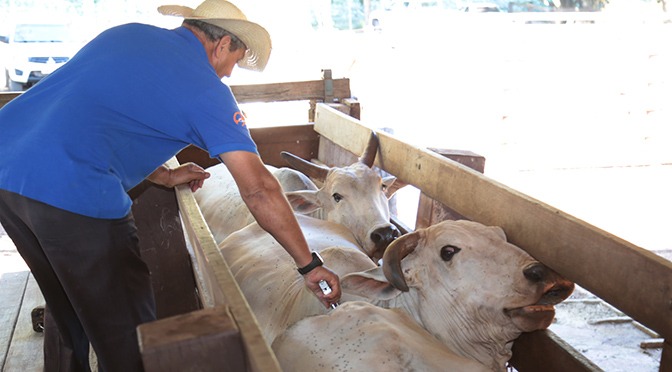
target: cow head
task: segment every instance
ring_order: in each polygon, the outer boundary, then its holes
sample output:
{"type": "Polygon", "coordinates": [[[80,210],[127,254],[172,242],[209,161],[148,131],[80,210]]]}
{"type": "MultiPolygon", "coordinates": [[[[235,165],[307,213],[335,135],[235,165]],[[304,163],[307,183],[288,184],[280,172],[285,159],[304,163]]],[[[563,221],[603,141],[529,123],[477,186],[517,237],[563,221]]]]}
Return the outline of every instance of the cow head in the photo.
{"type": "Polygon", "coordinates": [[[386,247],[399,236],[399,231],[390,221],[390,214],[388,200],[393,194],[392,186],[396,179],[394,176],[382,177],[372,168],[376,154],[378,141],[374,131],[367,147],[357,163],[344,167],[327,167],[311,163],[284,151],[281,155],[291,166],[323,185],[317,190],[307,190],[285,193],[295,211],[305,214],[321,209],[322,218],[348,227],[365,253],[376,261],[381,257],[386,247]]]}
{"type": "Polygon", "coordinates": [[[498,227],[488,227],[471,221],[446,221],[403,236],[392,243],[385,252],[382,268],[347,275],[342,278],[343,292],[363,297],[387,307],[400,307],[405,309],[425,328],[454,351],[500,370],[510,357],[512,343],[521,333],[549,327],[554,317],[554,305],[568,297],[573,290],[574,285],[537,261],[521,249],[507,242],[503,230],[498,227]]]}

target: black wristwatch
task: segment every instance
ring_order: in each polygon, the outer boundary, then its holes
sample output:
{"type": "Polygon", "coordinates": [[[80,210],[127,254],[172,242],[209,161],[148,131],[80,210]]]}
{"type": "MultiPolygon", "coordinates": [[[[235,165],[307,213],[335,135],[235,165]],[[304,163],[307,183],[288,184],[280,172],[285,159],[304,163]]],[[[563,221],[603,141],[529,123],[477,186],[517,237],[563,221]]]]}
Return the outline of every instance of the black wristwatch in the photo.
{"type": "Polygon", "coordinates": [[[303,275],[307,274],[309,272],[315,268],[323,265],[323,261],[322,257],[316,252],[314,251],[310,254],[312,254],[312,258],[313,258],[311,262],[305,266],[297,269],[300,274],[303,275]]]}

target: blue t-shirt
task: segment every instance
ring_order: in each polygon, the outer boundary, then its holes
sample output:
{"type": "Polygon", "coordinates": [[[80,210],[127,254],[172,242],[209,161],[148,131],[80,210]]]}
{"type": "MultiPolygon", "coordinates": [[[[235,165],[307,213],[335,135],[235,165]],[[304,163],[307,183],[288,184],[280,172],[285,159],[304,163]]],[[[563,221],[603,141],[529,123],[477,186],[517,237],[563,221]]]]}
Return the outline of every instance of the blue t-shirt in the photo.
{"type": "Polygon", "coordinates": [[[107,30],[89,43],[69,62],[0,110],[0,188],[76,213],[97,218],[121,218],[130,212],[131,202],[126,192],[187,145],[193,144],[206,150],[213,157],[225,152],[241,150],[258,153],[241,112],[228,86],[223,84],[208,60],[203,46],[189,30],[182,27],[170,30],[139,24],[128,24],[107,30]]]}

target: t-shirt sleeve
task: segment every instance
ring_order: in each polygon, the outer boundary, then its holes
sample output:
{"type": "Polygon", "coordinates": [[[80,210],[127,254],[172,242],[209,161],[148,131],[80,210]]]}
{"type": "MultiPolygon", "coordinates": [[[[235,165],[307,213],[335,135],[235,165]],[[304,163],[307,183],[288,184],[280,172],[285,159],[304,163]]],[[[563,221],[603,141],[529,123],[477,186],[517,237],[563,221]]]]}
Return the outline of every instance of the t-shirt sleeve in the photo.
{"type": "Polygon", "coordinates": [[[245,117],[238,105],[229,87],[221,83],[221,87],[216,87],[205,92],[194,105],[199,110],[194,110],[194,114],[191,120],[196,136],[193,142],[205,150],[214,158],[223,153],[234,151],[246,151],[258,154],[257,148],[250,135],[249,129],[246,125],[245,117]]]}

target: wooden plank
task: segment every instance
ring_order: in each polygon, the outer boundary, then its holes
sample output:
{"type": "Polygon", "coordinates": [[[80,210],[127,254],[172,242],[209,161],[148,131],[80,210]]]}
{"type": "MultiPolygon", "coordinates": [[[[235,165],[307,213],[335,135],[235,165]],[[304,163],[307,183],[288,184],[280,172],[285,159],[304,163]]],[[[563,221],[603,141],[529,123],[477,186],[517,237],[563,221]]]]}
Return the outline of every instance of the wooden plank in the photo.
{"type": "Polygon", "coordinates": [[[33,330],[32,323],[31,312],[33,308],[44,305],[44,300],[40,290],[36,282],[29,274],[21,307],[8,352],[3,371],[6,372],[41,372],[43,369],[43,351],[42,347],[44,338],[42,333],[38,333],[33,330]]]}
{"type": "MultiPolygon", "coordinates": [[[[280,151],[287,151],[306,159],[315,158],[317,154],[319,143],[319,136],[313,129],[313,124],[302,125],[256,128],[250,128],[250,133],[252,138],[259,148],[260,155],[264,163],[278,167],[283,167],[287,165],[280,155],[280,151]]],[[[221,163],[218,159],[211,158],[207,152],[195,146],[188,146],[177,155],[177,159],[180,163],[193,162],[205,168],[221,163]]]]}
{"type": "Polygon", "coordinates": [[[224,370],[232,372],[246,372],[246,364],[244,352],[242,346],[240,332],[232,318],[228,306],[218,306],[143,324],[138,327],[138,335],[144,368],[146,372],[154,372],[211,371],[224,370]]]}
{"type": "Polygon", "coordinates": [[[7,272],[1,274],[0,279],[0,326],[0,364],[0,371],[2,371],[6,361],[6,357],[10,346],[14,330],[18,320],[25,289],[27,285],[29,274],[31,272],[27,271],[7,272]]]}
{"type": "MultiPolygon", "coordinates": [[[[324,80],[282,83],[239,85],[234,85],[230,87],[238,103],[265,102],[298,101],[305,100],[323,100],[325,96],[324,80]]],[[[337,99],[351,98],[349,79],[345,78],[332,80],[333,84],[333,97],[337,99]]]]}
{"type": "MultiPolygon", "coordinates": [[[[465,217],[456,212],[442,203],[431,198],[422,192],[420,195],[418,209],[416,217],[416,224],[415,229],[425,228],[445,220],[456,220],[465,219],[465,217]]],[[[485,158],[470,151],[442,149],[429,148],[429,150],[455,161],[479,172],[483,174],[485,166],[485,158]]]]}
{"type": "MultiPolygon", "coordinates": [[[[324,80],[313,80],[315,81],[290,82],[263,84],[237,85],[232,85],[231,89],[239,103],[266,102],[273,102],[311,100],[317,100],[322,101],[325,96],[324,80]]],[[[351,97],[350,82],[348,78],[333,79],[333,97],[339,100],[351,97]]],[[[17,96],[22,92],[0,92],[0,108],[17,96]]]]}
{"type": "MultiPolygon", "coordinates": [[[[540,261],[588,290],[667,339],[672,339],[672,263],[660,257],[548,205],[512,189],[462,165],[431,152],[406,143],[379,130],[380,148],[377,164],[403,181],[414,185],[430,196],[470,219],[489,225],[499,225],[506,231],[509,241],[524,249],[540,261]]],[[[317,108],[315,130],[349,151],[358,151],[366,140],[371,129],[364,126],[358,121],[320,104],[317,108]]]]}
{"type": "Polygon", "coordinates": [[[132,210],[137,228],[141,255],[150,270],[156,305],[158,319],[192,311],[200,308],[196,290],[196,285],[189,255],[186,246],[181,224],[178,213],[178,207],[174,190],[150,184],[133,202],[132,210]]]}
{"type": "Polygon", "coordinates": [[[0,92],[0,109],[10,101],[15,98],[21,94],[21,92],[0,92]]]}
{"type": "Polygon", "coordinates": [[[601,369],[551,331],[549,330],[544,330],[522,334],[516,341],[513,346],[513,356],[509,362],[518,372],[534,372],[538,371],[551,372],[562,372],[571,371],[575,372],[586,371],[601,371],[601,369]]]}
{"type": "MultiPolygon", "coordinates": [[[[248,366],[252,372],[281,371],[279,364],[273,352],[263,337],[258,323],[223,257],[219,251],[212,235],[190,190],[187,186],[176,186],[176,192],[182,218],[198,263],[199,269],[203,271],[199,276],[203,278],[203,289],[211,292],[209,296],[213,302],[207,306],[228,305],[242,335],[243,345],[248,358],[248,366]]],[[[174,159],[169,162],[169,166],[176,166],[178,160],[174,159]]]]}
{"type": "Polygon", "coordinates": [[[286,126],[267,128],[251,128],[250,132],[253,139],[259,148],[260,155],[264,163],[278,167],[285,167],[287,164],[280,155],[281,151],[288,151],[300,157],[309,159],[317,156],[319,141],[319,136],[313,129],[313,124],[305,124],[307,125],[286,126]]]}

